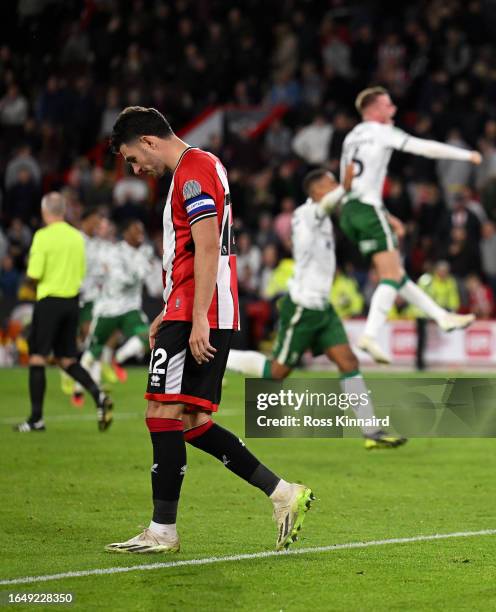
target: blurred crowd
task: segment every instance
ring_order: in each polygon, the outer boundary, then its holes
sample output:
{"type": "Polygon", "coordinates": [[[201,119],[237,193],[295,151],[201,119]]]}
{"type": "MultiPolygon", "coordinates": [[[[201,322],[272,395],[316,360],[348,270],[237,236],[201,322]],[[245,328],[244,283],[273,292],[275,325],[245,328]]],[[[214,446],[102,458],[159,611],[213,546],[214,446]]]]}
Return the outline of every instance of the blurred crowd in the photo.
{"type": "MultiPolygon", "coordinates": [[[[212,136],[208,149],[219,155],[229,172],[236,224],[240,289],[244,303],[256,311],[264,301],[272,302],[284,291],[292,269],[290,238],[292,210],[303,201],[302,178],[309,169],[324,164],[338,174],[342,140],[358,120],[353,104],[357,92],[371,84],[386,85],[399,108],[396,124],[415,135],[481,151],[484,161],[477,169],[459,161],[435,161],[394,153],[385,190],[386,208],[404,222],[406,231],[401,247],[408,273],[452,310],[470,310],[485,319],[495,315],[496,269],[496,58],[493,33],[496,23],[496,4],[479,0],[426,0],[413,3],[291,0],[248,0],[227,3],[220,0],[21,0],[0,6],[4,34],[0,51],[0,187],[0,292],[5,298],[19,296],[33,232],[40,226],[40,195],[52,189],[63,190],[69,203],[69,221],[77,226],[84,209],[99,206],[108,218],[107,231],[112,237],[122,220],[132,215],[144,221],[151,241],[160,255],[161,214],[169,179],[135,178],[107,148],[107,139],[119,111],[127,105],[153,106],[163,112],[177,131],[211,105],[262,106],[282,104],[287,111],[253,139],[242,133],[212,136]]],[[[377,280],[352,245],[336,229],[339,272],[330,298],[344,318],[364,315],[377,280]]],[[[416,317],[398,301],[395,317],[416,317]]],[[[271,326],[270,307],[261,319],[271,326]]]]}

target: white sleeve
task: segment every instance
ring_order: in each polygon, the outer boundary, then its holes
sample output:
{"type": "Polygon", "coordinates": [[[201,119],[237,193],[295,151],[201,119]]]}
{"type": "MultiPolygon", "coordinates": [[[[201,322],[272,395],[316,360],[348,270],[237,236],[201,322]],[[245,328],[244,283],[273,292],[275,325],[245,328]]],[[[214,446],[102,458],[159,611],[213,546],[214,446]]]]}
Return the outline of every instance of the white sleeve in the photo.
{"type": "Polygon", "coordinates": [[[405,145],[411,138],[407,133],[400,129],[391,125],[381,125],[377,124],[375,129],[377,130],[375,135],[382,143],[385,147],[389,147],[398,150],[404,150],[405,145]]]}
{"type": "Polygon", "coordinates": [[[470,161],[471,157],[471,151],[431,140],[426,140],[409,136],[402,149],[405,152],[423,156],[434,159],[445,159],[465,161],[470,161]]]}
{"type": "Polygon", "coordinates": [[[339,185],[338,187],[331,191],[326,194],[318,203],[319,206],[322,212],[327,215],[331,213],[346,193],[343,186],[339,185]]]}

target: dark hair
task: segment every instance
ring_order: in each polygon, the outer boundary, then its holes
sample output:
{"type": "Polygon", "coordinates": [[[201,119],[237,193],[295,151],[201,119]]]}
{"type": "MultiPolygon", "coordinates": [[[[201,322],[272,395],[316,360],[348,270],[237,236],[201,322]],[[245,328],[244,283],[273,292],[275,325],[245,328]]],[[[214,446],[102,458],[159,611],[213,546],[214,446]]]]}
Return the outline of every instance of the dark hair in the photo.
{"type": "Polygon", "coordinates": [[[377,98],[382,95],[388,95],[389,92],[384,87],[378,86],[374,86],[366,89],[360,92],[357,97],[355,102],[355,106],[358,112],[362,114],[365,109],[376,101],[377,98]]]}
{"type": "Polygon", "coordinates": [[[113,127],[110,142],[110,146],[114,153],[118,153],[122,144],[130,143],[141,136],[150,135],[156,136],[160,138],[167,138],[173,135],[172,128],[166,118],[157,110],[153,108],[147,108],[139,106],[126,107],[119,115],[113,127]]]}
{"type": "Polygon", "coordinates": [[[310,196],[309,192],[313,183],[319,180],[328,174],[331,174],[329,170],[325,168],[317,168],[307,173],[303,180],[303,189],[306,195],[310,196]]]}
{"type": "Polygon", "coordinates": [[[94,207],[90,207],[88,208],[83,210],[82,214],[81,215],[81,220],[85,220],[95,215],[99,216],[103,216],[101,212],[98,208],[94,207]]]}
{"type": "Polygon", "coordinates": [[[142,222],[139,218],[131,216],[127,216],[129,217],[126,217],[120,222],[119,227],[120,234],[123,235],[134,225],[137,224],[142,224],[142,222]]]}

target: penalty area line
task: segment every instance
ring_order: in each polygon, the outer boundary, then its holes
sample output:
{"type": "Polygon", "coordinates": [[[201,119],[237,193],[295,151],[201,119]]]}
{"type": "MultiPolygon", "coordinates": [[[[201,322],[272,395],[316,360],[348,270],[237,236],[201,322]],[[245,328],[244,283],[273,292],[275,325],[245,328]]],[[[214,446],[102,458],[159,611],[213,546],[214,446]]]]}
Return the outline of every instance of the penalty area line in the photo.
{"type": "Polygon", "coordinates": [[[0,580],[0,586],[8,585],[38,583],[71,578],[114,574],[172,568],[234,562],[247,560],[321,553],[351,549],[357,549],[388,545],[412,543],[457,538],[461,538],[496,535],[496,529],[485,529],[487,530],[458,532],[443,534],[422,535],[409,537],[346,543],[315,547],[299,548],[294,548],[287,551],[265,551],[252,553],[184,560],[146,564],[124,567],[115,567],[66,572],[55,574],[36,576],[30,576],[0,580]]]}

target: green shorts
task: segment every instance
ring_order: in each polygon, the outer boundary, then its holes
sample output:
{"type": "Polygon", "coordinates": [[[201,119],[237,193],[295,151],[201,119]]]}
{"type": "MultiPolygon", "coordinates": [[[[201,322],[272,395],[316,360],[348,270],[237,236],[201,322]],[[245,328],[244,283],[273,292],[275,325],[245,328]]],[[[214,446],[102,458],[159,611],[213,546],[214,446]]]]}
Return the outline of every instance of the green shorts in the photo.
{"type": "Polygon", "coordinates": [[[350,199],[342,208],[340,219],[340,227],[348,238],[358,246],[361,253],[366,256],[371,256],[379,252],[397,250],[398,244],[396,236],[386,217],[386,210],[384,207],[378,208],[369,204],[365,204],[355,199],[350,199]]]}
{"type": "Polygon", "coordinates": [[[276,340],[273,351],[273,359],[279,363],[291,367],[296,366],[303,353],[308,349],[312,350],[313,355],[319,355],[324,353],[326,349],[337,345],[349,343],[347,336],[341,321],[330,303],[324,310],[314,310],[305,308],[296,304],[287,295],[281,299],[279,306],[280,316],[276,340]]]}
{"type": "Polygon", "coordinates": [[[83,304],[79,309],[79,325],[86,323],[90,323],[92,319],[92,314],[94,302],[90,301],[83,304]]]}
{"type": "Polygon", "coordinates": [[[115,331],[120,330],[126,339],[135,336],[141,336],[144,340],[148,337],[149,327],[149,323],[145,314],[137,309],[115,317],[98,317],[95,321],[95,326],[91,336],[90,350],[95,358],[100,357],[103,347],[115,331]]]}

